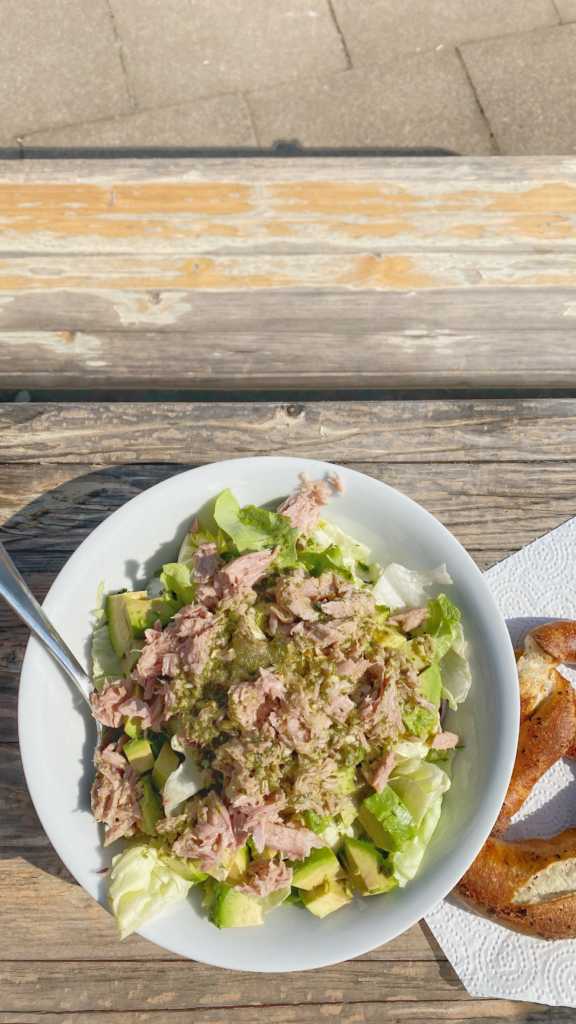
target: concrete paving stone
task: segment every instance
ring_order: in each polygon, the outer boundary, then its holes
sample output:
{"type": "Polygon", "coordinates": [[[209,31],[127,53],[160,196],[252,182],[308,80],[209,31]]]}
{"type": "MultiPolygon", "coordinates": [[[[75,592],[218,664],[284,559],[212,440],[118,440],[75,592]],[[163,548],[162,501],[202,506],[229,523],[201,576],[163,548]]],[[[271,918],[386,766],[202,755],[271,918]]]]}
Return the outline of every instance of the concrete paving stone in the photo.
{"type": "Polygon", "coordinates": [[[221,0],[110,0],[118,32],[122,40],[131,88],[140,107],[156,107],[187,102],[218,93],[242,91],[296,78],[346,68],[347,60],[326,0],[221,0]]]}
{"type": "Polygon", "coordinates": [[[257,144],[246,102],[241,96],[229,95],[201,100],[191,104],[141,112],[127,116],[65,127],[27,135],[23,137],[24,146],[69,146],[104,147],[189,146],[193,147],[252,146],[257,144]]]}
{"type": "Polygon", "coordinates": [[[354,69],[347,72],[276,89],[250,93],[248,97],[260,145],[270,145],[279,140],[298,140],[302,145],[317,146],[443,147],[462,153],[492,153],[490,135],[459,58],[453,50],[414,56],[386,68],[354,69]]]}
{"type": "Polygon", "coordinates": [[[562,22],[567,23],[576,21],[576,0],[555,0],[555,4],[562,22]]]}
{"type": "Polygon", "coordinates": [[[552,29],[466,45],[460,49],[466,66],[501,152],[514,155],[537,154],[576,154],[576,89],[574,85],[576,62],[576,26],[564,25],[552,29]]]}
{"type": "Polygon", "coordinates": [[[129,112],[131,107],[120,57],[106,0],[9,0],[0,4],[0,143],[9,142],[24,133],[72,122],[112,116],[129,112]]]}
{"type": "Polygon", "coordinates": [[[348,48],[353,66],[388,60],[400,55],[511,33],[520,32],[557,24],[559,19],[552,0],[333,0],[333,7],[348,48]]]}

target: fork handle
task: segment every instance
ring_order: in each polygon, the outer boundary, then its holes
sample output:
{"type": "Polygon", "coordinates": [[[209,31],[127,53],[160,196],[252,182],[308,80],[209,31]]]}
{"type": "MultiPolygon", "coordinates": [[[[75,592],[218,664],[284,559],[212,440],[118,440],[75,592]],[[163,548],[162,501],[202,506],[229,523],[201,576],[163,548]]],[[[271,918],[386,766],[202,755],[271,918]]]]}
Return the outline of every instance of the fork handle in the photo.
{"type": "Polygon", "coordinates": [[[92,686],[90,678],[78,660],[65,643],[35,598],[2,544],[0,542],[0,594],[17,615],[28,627],[35,636],[48,650],[74,684],[84,700],[88,701],[92,686]]]}

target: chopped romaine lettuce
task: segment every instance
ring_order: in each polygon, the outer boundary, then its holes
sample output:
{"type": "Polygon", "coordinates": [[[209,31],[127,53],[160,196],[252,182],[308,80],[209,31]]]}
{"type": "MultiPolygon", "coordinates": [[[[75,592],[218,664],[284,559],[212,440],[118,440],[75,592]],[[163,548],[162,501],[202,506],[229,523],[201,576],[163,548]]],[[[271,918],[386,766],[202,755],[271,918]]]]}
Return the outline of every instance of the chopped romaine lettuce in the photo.
{"type": "Polygon", "coordinates": [[[446,773],[436,765],[424,760],[412,759],[397,763],[391,775],[388,784],[400,798],[409,811],[418,827],[434,800],[450,788],[450,779],[446,773]]]}
{"type": "Polygon", "coordinates": [[[331,545],[322,551],[308,550],[299,553],[299,560],[310,574],[314,576],[319,576],[324,572],[333,572],[347,579],[353,579],[353,572],[346,566],[341,548],[336,545],[331,545]]]}
{"type": "Polygon", "coordinates": [[[415,633],[420,634],[428,634],[434,638],[434,649],[436,658],[441,659],[458,639],[461,634],[461,612],[445,594],[441,594],[428,602],[428,615],[426,621],[415,633]]]}
{"type": "Polygon", "coordinates": [[[96,689],[100,689],[106,680],[120,679],[123,675],[122,664],[112,645],[107,624],[96,627],[92,633],[91,652],[91,659],[92,679],[96,689]]]}
{"type": "Polygon", "coordinates": [[[463,702],[466,698],[472,681],[470,668],[466,652],[466,645],[461,631],[455,645],[444,657],[440,664],[443,684],[442,695],[447,699],[451,709],[456,710],[459,703],[463,702]]]}
{"type": "Polygon", "coordinates": [[[333,523],[321,521],[312,533],[311,540],[318,552],[326,553],[330,551],[334,552],[331,556],[341,568],[348,571],[355,577],[366,579],[371,579],[376,575],[380,568],[375,561],[368,547],[347,534],[333,523]]]}
{"type": "Polygon", "coordinates": [[[113,859],[109,877],[109,901],[119,929],[120,937],[124,938],[168,907],[182,901],[186,896],[193,883],[169,868],[155,847],[147,844],[140,844],[127,849],[113,859]]]}
{"type": "Polygon", "coordinates": [[[436,796],[431,803],[422,820],[415,836],[410,840],[399,850],[391,854],[391,859],[393,874],[401,888],[414,878],[420,866],[428,845],[434,833],[440,817],[442,805],[442,796],[436,796]]]}
{"type": "Polygon", "coordinates": [[[433,569],[425,571],[412,570],[396,563],[391,563],[381,573],[374,586],[374,596],[377,603],[396,609],[403,607],[415,607],[423,605],[426,601],[430,587],[437,584],[448,584],[452,582],[444,564],[433,569]]]}
{"type": "Polygon", "coordinates": [[[385,785],[382,790],[366,798],[359,809],[359,821],[369,836],[379,848],[391,851],[402,848],[406,841],[414,836],[416,829],[416,825],[410,811],[395,791],[389,785],[385,785]]]}
{"type": "Polygon", "coordinates": [[[182,605],[186,605],[191,604],[194,600],[196,592],[196,586],[194,582],[191,566],[184,562],[166,563],[162,568],[160,579],[165,590],[174,595],[182,605]]]}
{"type": "Polygon", "coordinates": [[[277,564],[285,567],[297,564],[295,545],[297,530],[293,528],[288,517],[253,505],[241,508],[230,490],[225,490],[217,498],[214,507],[214,519],[218,526],[232,541],[238,553],[262,550],[268,548],[278,549],[277,564]]]}

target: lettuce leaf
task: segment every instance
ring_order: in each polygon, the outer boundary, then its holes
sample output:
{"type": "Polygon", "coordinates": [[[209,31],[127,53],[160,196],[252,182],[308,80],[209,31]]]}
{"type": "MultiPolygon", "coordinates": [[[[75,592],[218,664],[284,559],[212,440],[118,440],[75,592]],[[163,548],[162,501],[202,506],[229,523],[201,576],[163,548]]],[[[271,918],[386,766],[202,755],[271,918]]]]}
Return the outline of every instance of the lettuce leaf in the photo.
{"type": "Polygon", "coordinates": [[[109,877],[109,901],[122,939],[126,937],[165,909],[185,899],[193,883],[170,869],[156,848],[150,845],[143,844],[130,847],[113,859],[109,877]]]}
{"type": "Polygon", "coordinates": [[[461,636],[461,612],[445,594],[440,594],[427,603],[428,615],[423,625],[416,631],[416,635],[428,634],[434,638],[434,646],[436,658],[441,659],[461,636]]]}
{"type": "Polygon", "coordinates": [[[417,607],[422,605],[426,602],[428,589],[436,584],[448,584],[452,582],[445,565],[441,565],[431,570],[425,571],[412,570],[396,563],[391,563],[381,573],[374,586],[374,595],[377,604],[387,606],[393,609],[404,607],[417,607]]]}
{"type": "Polygon", "coordinates": [[[292,526],[287,516],[252,505],[241,508],[231,491],[227,489],[217,497],[214,507],[214,518],[217,525],[232,541],[238,553],[258,551],[268,548],[279,548],[277,563],[284,567],[297,564],[295,543],[298,533],[292,526]]]}
{"type": "Polygon", "coordinates": [[[409,809],[391,786],[387,783],[382,790],[364,799],[359,810],[359,819],[362,826],[378,848],[392,851],[402,848],[406,841],[412,838],[416,832],[416,824],[409,809]]]}
{"type": "Polygon", "coordinates": [[[182,605],[186,605],[190,604],[194,601],[196,592],[196,586],[193,577],[193,572],[190,564],[184,562],[166,563],[162,568],[160,579],[165,591],[173,594],[182,605]]]}
{"type": "Polygon", "coordinates": [[[403,887],[414,878],[419,869],[428,845],[435,831],[440,817],[442,805],[442,796],[436,796],[430,804],[421,822],[416,835],[399,850],[391,854],[392,869],[399,886],[403,887]]]}
{"type": "Polygon", "coordinates": [[[435,800],[450,788],[451,783],[448,774],[435,764],[419,759],[410,759],[398,763],[391,774],[388,784],[394,791],[409,811],[418,828],[427,812],[435,800]]]}
{"type": "Polygon", "coordinates": [[[354,575],[351,569],[346,566],[342,549],[338,546],[333,544],[322,551],[307,550],[299,553],[299,560],[311,575],[317,577],[326,572],[333,572],[349,580],[354,580],[354,575]]]}
{"type": "Polygon", "coordinates": [[[467,645],[460,627],[452,648],[446,654],[440,664],[443,685],[442,694],[447,699],[451,709],[456,711],[458,704],[466,699],[472,680],[470,667],[467,655],[467,645]]]}
{"type": "Polygon", "coordinates": [[[118,679],[123,677],[123,670],[121,662],[113,648],[107,624],[106,623],[93,630],[91,641],[91,670],[94,687],[98,690],[102,687],[105,681],[118,679]]]}
{"type": "Polygon", "coordinates": [[[173,737],[171,742],[172,748],[184,754],[185,760],[168,776],[162,792],[164,811],[167,816],[174,814],[183,802],[196,794],[206,786],[206,779],[205,774],[195,759],[191,757],[185,747],[179,742],[177,738],[173,737]]]}
{"type": "Polygon", "coordinates": [[[341,528],[330,522],[321,521],[313,532],[310,539],[313,551],[326,556],[329,560],[334,562],[334,567],[328,566],[328,570],[339,571],[343,576],[347,571],[353,577],[365,580],[371,580],[376,577],[380,569],[367,546],[344,532],[341,528]]]}

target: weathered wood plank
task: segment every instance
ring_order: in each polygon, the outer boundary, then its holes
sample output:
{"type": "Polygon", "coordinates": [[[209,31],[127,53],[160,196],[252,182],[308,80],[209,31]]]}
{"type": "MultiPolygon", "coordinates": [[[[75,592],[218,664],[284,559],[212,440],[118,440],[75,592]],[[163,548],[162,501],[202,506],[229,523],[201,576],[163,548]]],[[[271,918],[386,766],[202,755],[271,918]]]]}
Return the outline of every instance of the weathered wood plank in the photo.
{"type": "MultiPolygon", "coordinates": [[[[308,337],[322,331],[347,337],[352,351],[358,338],[381,330],[394,335],[436,338],[439,346],[444,335],[483,331],[493,333],[495,348],[506,333],[563,331],[568,352],[571,344],[576,306],[574,289],[557,287],[525,288],[511,301],[511,288],[470,288],[459,291],[443,289],[399,291],[266,289],[232,292],[177,289],[163,291],[161,281],[158,288],[134,290],[54,289],[0,294],[0,328],[4,331],[99,332],[154,331],[161,348],[164,333],[191,333],[201,339],[206,332],[210,340],[223,334],[251,335],[265,347],[276,334],[308,337]]],[[[317,345],[317,356],[322,359],[325,346],[317,345]]],[[[199,358],[204,359],[204,349],[198,341],[199,358]]]]}
{"type": "Polygon", "coordinates": [[[9,389],[170,389],[215,390],[296,389],[437,388],[464,389],[479,388],[574,387],[576,383],[576,352],[568,319],[566,329],[549,329],[538,332],[479,328],[466,332],[437,329],[407,329],[404,333],[390,332],[377,322],[358,330],[351,345],[351,327],[334,316],[307,326],[286,321],[271,331],[265,326],[255,333],[215,331],[212,325],[183,332],[124,331],[120,333],[72,331],[0,331],[0,388],[9,389]]]}
{"type": "Polygon", "coordinates": [[[576,399],[473,400],[389,402],[248,403],[153,403],[27,404],[4,405],[0,409],[0,463],[112,464],[189,461],[192,457],[194,464],[254,454],[291,454],[344,462],[382,463],[476,463],[508,461],[521,462],[559,462],[572,458],[576,441],[576,399]]]}
{"type": "Polygon", "coordinates": [[[357,999],[354,1003],[306,1004],[279,1007],[275,1005],[178,1010],[110,1011],[94,1010],[88,1018],[84,1012],[43,1013],[14,1011],[9,1014],[0,1013],[0,1024],[86,1024],[87,1020],[92,1024],[164,1024],[247,1024],[302,1024],[318,1024],[319,1020],[337,1019],[338,1024],[386,1024],[401,1021],[409,1021],[421,1024],[431,1020],[465,1021],[470,1024],[493,1020],[530,1021],[530,1024],[557,1024],[574,1021],[572,1009],[492,999],[467,1001],[394,999],[386,1002],[357,999]]]}
{"type": "Polygon", "coordinates": [[[32,1011],[50,1011],[56,1006],[62,1011],[128,1010],[223,1009],[230,1007],[252,1005],[298,1006],[304,1004],[322,1004],[333,1005],[352,1003],[363,997],[375,1002],[411,999],[462,1001],[469,998],[449,965],[432,961],[353,961],[311,972],[272,974],[264,981],[261,976],[247,972],[218,971],[198,963],[192,965],[185,960],[155,961],[153,971],[147,962],[116,959],[105,964],[82,961],[80,984],[70,985],[70,975],[74,969],[73,962],[21,961],[0,966],[0,986],[4,1010],[16,1010],[23,1006],[32,1011]]]}
{"type": "Polygon", "coordinates": [[[0,222],[3,250],[53,253],[58,247],[77,252],[196,252],[349,250],[373,245],[377,251],[410,249],[507,250],[574,250],[574,219],[576,211],[576,184],[573,159],[396,161],[363,158],[343,160],[146,161],[106,164],[86,162],[0,163],[0,222]]]}
{"type": "MultiPolygon", "coordinates": [[[[7,960],[29,961],[34,960],[58,961],[73,958],[77,960],[175,960],[174,955],[135,935],[120,943],[112,917],[80,888],[68,873],[50,845],[45,848],[29,848],[19,854],[3,848],[0,861],[0,897],[4,927],[0,935],[0,961],[7,960]],[[29,926],[34,915],[34,929],[29,926]]],[[[363,956],[361,960],[446,960],[444,955],[428,929],[416,925],[393,941],[363,956]]]]}
{"type": "Polygon", "coordinates": [[[117,293],[136,294],[150,290],[190,293],[190,299],[198,292],[240,292],[258,290],[328,290],[392,292],[439,289],[463,290],[563,288],[572,288],[576,282],[576,253],[466,253],[458,250],[447,252],[406,252],[400,247],[390,254],[372,250],[364,244],[363,250],[355,253],[210,254],[160,255],[153,251],[138,255],[105,253],[96,255],[72,253],[36,256],[28,254],[0,258],[0,297],[3,303],[23,295],[64,291],[101,293],[112,298],[117,293]]]}

